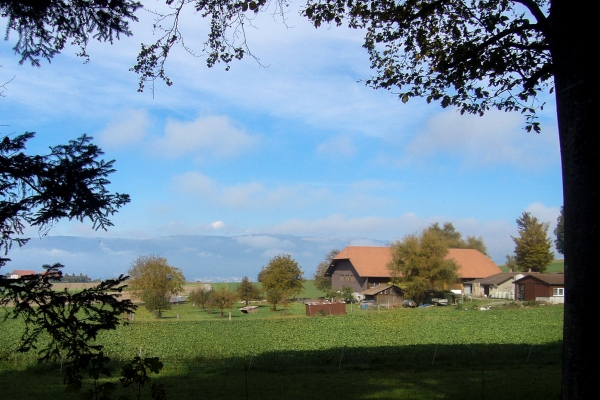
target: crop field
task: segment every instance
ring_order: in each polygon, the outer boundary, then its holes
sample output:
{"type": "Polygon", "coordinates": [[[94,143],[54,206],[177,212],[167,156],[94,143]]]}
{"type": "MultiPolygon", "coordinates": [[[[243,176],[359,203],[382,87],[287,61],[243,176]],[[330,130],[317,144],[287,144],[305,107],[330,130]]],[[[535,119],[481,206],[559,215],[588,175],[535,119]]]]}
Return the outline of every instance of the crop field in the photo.
{"type": "MultiPolygon", "coordinates": [[[[563,308],[559,306],[478,311],[452,308],[400,309],[379,312],[355,309],[344,316],[304,317],[297,311],[290,314],[270,313],[266,304],[256,315],[236,315],[231,319],[205,316],[205,312],[186,306],[173,307],[170,317],[159,320],[143,318],[104,335],[98,340],[115,362],[127,360],[140,353],[145,356],[159,356],[166,366],[155,379],[166,384],[168,399],[396,399],[460,398],[465,399],[556,399],[560,391],[560,375],[563,308]],[[182,314],[180,320],[172,317],[176,310],[182,314]]],[[[60,365],[37,365],[33,354],[15,354],[8,351],[18,338],[19,322],[7,321],[1,325],[0,384],[7,399],[43,398],[77,398],[63,392],[60,365]]]]}

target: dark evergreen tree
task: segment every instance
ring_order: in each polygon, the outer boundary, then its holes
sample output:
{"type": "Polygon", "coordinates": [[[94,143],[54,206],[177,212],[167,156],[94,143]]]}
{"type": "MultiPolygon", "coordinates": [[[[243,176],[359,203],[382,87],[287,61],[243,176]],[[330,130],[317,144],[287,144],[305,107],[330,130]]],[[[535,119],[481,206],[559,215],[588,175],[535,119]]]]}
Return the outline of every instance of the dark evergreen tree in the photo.
{"type": "Polygon", "coordinates": [[[524,212],[522,216],[517,221],[519,237],[512,237],[515,244],[515,263],[520,271],[544,272],[549,264],[554,260],[554,254],[551,250],[551,241],[547,234],[549,227],[549,223],[542,223],[528,212],[524,212]]]}

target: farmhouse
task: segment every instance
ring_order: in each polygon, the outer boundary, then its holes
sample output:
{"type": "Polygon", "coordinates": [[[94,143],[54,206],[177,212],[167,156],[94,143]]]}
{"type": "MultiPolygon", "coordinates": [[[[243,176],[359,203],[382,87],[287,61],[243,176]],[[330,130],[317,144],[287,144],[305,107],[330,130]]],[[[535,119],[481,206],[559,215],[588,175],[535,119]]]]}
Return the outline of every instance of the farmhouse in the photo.
{"type": "Polygon", "coordinates": [[[13,270],[9,277],[11,279],[18,279],[24,276],[30,275],[34,275],[38,274],[34,271],[32,270],[13,270]]]}
{"type": "Polygon", "coordinates": [[[516,297],[520,301],[541,301],[555,304],[564,303],[565,294],[564,281],[564,274],[560,273],[553,274],[529,274],[521,278],[514,281],[516,297]]]}
{"type": "MultiPolygon", "coordinates": [[[[391,279],[391,273],[387,266],[392,261],[391,247],[361,246],[348,246],[341,251],[332,261],[324,275],[332,277],[332,289],[341,290],[343,286],[350,286],[354,292],[361,293],[368,289],[374,288],[381,285],[388,285],[391,279]]],[[[455,261],[459,267],[458,274],[461,280],[458,287],[466,293],[471,293],[471,286],[469,282],[502,272],[500,268],[489,258],[477,250],[471,249],[450,249],[446,257],[455,261]]]]}
{"type": "Polygon", "coordinates": [[[527,274],[518,272],[503,272],[501,273],[495,274],[485,278],[474,280],[468,283],[471,287],[471,294],[475,297],[484,297],[515,300],[515,287],[513,282],[518,279],[522,278],[527,274]]]}

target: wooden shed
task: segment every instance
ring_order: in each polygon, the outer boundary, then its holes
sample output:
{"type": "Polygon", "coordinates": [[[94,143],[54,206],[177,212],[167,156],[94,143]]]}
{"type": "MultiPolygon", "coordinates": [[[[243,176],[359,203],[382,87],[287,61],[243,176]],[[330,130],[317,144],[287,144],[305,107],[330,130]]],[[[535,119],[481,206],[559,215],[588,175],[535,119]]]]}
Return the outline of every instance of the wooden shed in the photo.
{"type": "Polygon", "coordinates": [[[565,294],[564,283],[564,274],[560,273],[555,274],[531,274],[514,281],[517,300],[524,301],[542,301],[554,304],[564,303],[565,294]]]}
{"type": "Polygon", "coordinates": [[[366,290],[360,293],[364,298],[364,300],[374,300],[376,304],[387,305],[391,307],[396,306],[400,306],[404,298],[404,293],[401,288],[395,285],[386,284],[374,287],[366,290]]]}

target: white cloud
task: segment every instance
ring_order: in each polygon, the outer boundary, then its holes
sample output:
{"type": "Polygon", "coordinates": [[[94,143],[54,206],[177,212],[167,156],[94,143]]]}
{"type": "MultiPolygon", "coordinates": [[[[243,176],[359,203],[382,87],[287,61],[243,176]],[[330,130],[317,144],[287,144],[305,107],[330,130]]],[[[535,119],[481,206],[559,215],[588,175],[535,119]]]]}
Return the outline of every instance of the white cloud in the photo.
{"type": "Polygon", "coordinates": [[[558,141],[555,127],[545,127],[542,134],[528,133],[524,130],[524,117],[517,113],[508,113],[497,111],[488,111],[484,117],[469,115],[462,115],[453,109],[434,115],[425,126],[406,147],[406,157],[403,161],[412,163],[442,155],[448,155],[460,158],[463,167],[470,168],[476,168],[486,166],[509,164],[528,169],[535,169],[559,162],[558,141]]]}
{"type": "Polygon", "coordinates": [[[217,229],[221,229],[225,227],[225,223],[221,221],[216,221],[210,224],[212,228],[217,229]]]}
{"type": "Polygon", "coordinates": [[[150,145],[151,151],[166,157],[178,157],[188,154],[193,154],[197,157],[211,158],[220,157],[232,157],[250,151],[259,141],[258,136],[252,136],[237,126],[226,116],[209,116],[199,118],[190,122],[182,122],[170,119],[167,123],[164,136],[153,139],[150,145]]]}
{"type": "Polygon", "coordinates": [[[541,203],[535,202],[526,207],[525,211],[531,213],[535,217],[537,217],[540,222],[550,222],[550,226],[554,226],[560,213],[560,207],[548,207],[541,203]]]}
{"type": "Polygon", "coordinates": [[[102,147],[115,149],[141,142],[147,134],[147,130],[150,124],[148,115],[145,110],[138,110],[130,109],[119,113],[108,123],[104,130],[98,133],[98,140],[102,147]]]}

